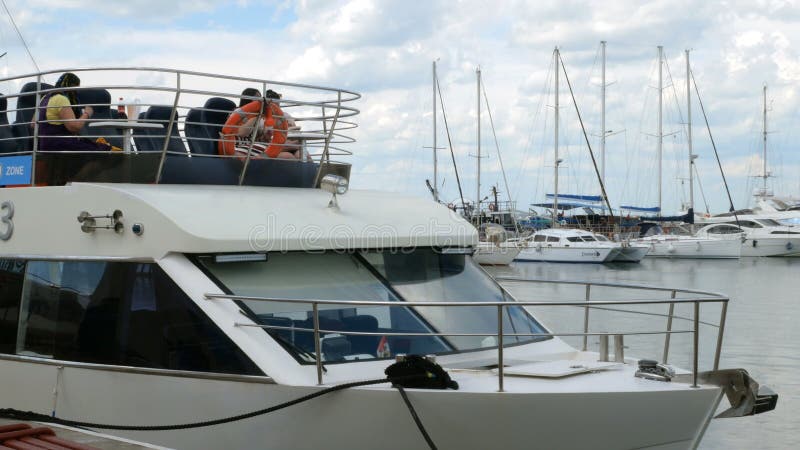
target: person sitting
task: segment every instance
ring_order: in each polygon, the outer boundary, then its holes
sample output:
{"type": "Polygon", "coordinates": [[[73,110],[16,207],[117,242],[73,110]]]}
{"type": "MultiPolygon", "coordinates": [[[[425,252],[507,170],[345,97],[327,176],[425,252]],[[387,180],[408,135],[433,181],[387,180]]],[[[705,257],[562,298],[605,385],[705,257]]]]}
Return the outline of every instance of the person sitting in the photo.
{"type": "Polygon", "coordinates": [[[265,154],[270,158],[291,159],[299,159],[299,152],[290,152],[286,145],[287,139],[288,121],[278,102],[281,96],[276,92],[270,89],[262,100],[241,99],[245,103],[230,114],[221,132],[221,138],[218,150],[221,155],[248,155],[258,158],[265,154]]]}
{"type": "Polygon", "coordinates": [[[87,105],[80,111],[78,107],[77,94],[73,88],[80,86],[80,80],[74,73],[66,72],[58,79],[54,87],[60,90],[46,94],[42,99],[37,112],[38,129],[38,149],[44,151],[80,150],[89,151],[98,151],[121,150],[106,143],[104,138],[100,138],[95,141],[85,138],[76,137],[80,131],[93,114],[93,108],[87,105]]]}
{"type": "Polygon", "coordinates": [[[254,88],[245,88],[242,92],[238,107],[241,108],[255,100],[248,98],[244,97],[261,97],[261,94],[259,90],[254,88]]]}

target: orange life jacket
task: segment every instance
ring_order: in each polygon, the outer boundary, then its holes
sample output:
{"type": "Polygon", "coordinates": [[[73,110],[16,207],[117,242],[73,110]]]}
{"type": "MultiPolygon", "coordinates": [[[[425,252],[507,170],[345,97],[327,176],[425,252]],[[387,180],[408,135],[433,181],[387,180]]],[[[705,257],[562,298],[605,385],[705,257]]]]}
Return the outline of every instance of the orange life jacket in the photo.
{"type": "MultiPolygon", "coordinates": [[[[220,155],[236,155],[236,140],[239,129],[250,119],[256,117],[261,113],[262,101],[253,101],[244,106],[233,111],[228,118],[221,132],[222,138],[219,142],[218,151],[220,155]]],[[[287,139],[288,122],[278,104],[270,101],[264,111],[264,130],[272,130],[272,136],[264,153],[269,157],[276,157],[280,154],[287,139]]],[[[249,138],[245,138],[249,143],[249,138]]]]}

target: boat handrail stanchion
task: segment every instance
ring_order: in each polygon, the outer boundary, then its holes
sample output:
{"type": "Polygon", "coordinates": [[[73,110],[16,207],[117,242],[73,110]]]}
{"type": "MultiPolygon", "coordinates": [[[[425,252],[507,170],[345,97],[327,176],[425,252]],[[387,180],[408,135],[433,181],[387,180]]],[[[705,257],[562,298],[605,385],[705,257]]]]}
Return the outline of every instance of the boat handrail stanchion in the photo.
{"type": "Polygon", "coordinates": [[[162,146],[162,152],[156,177],[155,184],[159,184],[161,179],[163,170],[165,163],[168,148],[174,123],[177,115],[177,110],[181,89],[181,71],[176,71],[176,90],[169,122],[165,133],[164,142],[162,146]]]}
{"type": "MultiPolygon", "coordinates": [[[[244,185],[243,184],[251,158],[252,153],[259,130],[259,124],[261,124],[266,108],[270,107],[267,103],[268,101],[265,96],[261,104],[260,110],[253,123],[253,128],[247,150],[247,154],[239,177],[238,186],[244,185]]],[[[262,92],[266,93],[266,83],[262,83],[262,92]]],[[[274,126],[273,128],[273,136],[275,135],[274,126]]],[[[234,137],[234,146],[236,145],[235,142],[236,137],[234,137]]],[[[239,130],[237,128],[237,136],[239,130]]],[[[266,148],[264,152],[266,155],[266,148]]]]}
{"type": "Polygon", "coordinates": [[[698,349],[699,345],[699,311],[700,305],[698,301],[694,301],[694,317],[693,340],[693,382],[692,387],[697,388],[699,387],[697,383],[698,375],[698,365],[699,353],[698,349]]]}
{"type": "Polygon", "coordinates": [[[721,308],[721,312],[715,353],[713,370],[718,370],[719,366],[719,362],[721,353],[721,349],[723,338],[727,313],[728,299],[725,299],[722,303],[721,308]]]}
{"type": "Polygon", "coordinates": [[[586,283],[585,292],[585,300],[587,304],[584,308],[584,327],[583,346],[582,350],[587,352],[588,346],[588,335],[587,335],[589,327],[589,308],[588,303],[590,302],[591,288],[591,283],[586,283]]]}
{"type": "MultiPolygon", "coordinates": [[[[668,359],[670,343],[672,326],[674,311],[675,302],[670,302],[667,323],[667,332],[665,335],[665,339],[663,355],[663,363],[666,364],[668,363],[668,359]]],[[[676,299],[677,290],[672,290],[671,295],[671,299],[676,299]]]]}
{"type": "Polygon", "coordinates": [[[498,349],[498,392],[504,392],[504,368],[503,345],[503,305],[497,305],[497,320],[498,318],[497,327],[498,349]]]}
{"type": "MultiPolygon", "coordinates": [[[[39,104],[41,100],[40,93],[41,90],[42,76],[40,72],[37,76],[37,85],[36,89],[34,110],[32,115],[33,129],[32,157],[31,162],[31,167],[30,171],[31,175],[31,185],[34,186],[36,182],[36,165],[38,146],[38,142],[39,122],[38,118],[39,108],[39,104]]],[[[16,114],[20,114],[18,110],[16,114]]],[[[17,100],[19,104],[19,98],[17,100]]]]}
{"type": "Polygon", "coordinates": [[[323,385],[323,376],[321,356],[319,317],[318,302],[312,302],[313,314],[314,340],[315,349],[315,353],[317,377],[318,385],[323,385]]]}
{"type": "MultiPolygon", "coordinates": [[[[320,164],[315,177],[314,186],[315,187],[320,183],[323,166],[330,163],[330,155],[329,151],[330,143],[333,137],[336,126],[339,118],[342,107],[341,103],[342,101],[342,93],[340,89],[337,93],[337,104],[336,111],[333,118],[330,129],[327,133],[322,154],[320,157],[320,164]]],[[[323,114],[323,124],[325,123],[326,119],[323,114]]]]}

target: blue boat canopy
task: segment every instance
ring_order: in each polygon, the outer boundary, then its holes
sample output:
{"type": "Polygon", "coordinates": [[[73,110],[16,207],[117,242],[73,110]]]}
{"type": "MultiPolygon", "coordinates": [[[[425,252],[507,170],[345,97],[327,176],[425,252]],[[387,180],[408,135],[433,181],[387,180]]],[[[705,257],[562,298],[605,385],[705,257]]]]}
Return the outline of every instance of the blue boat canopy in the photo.
{"type": "MultiPolygon", "coordinates": [[[[586,203],[568,202],[564,202],[558,201],[558,210],[569,210],[579,208],[607,209],[605,206],[593,204],[586,203]]],[[[549,203],[540,203],[532,204],[531,206],[541,207],[548,208],[552,209],[554,206],[553,201],[549,203]]],[[[561,195],[558,196],[561,198],[561,195]]]]}
{"type": "MultiPolygon", "coordinates": [[[[586,195],[562,194],[559,194],[558,197],[560,199],[575,200],[593,202],[602,202],[602,196],[586,195]]],[[[548,193],[545,198],[554,198],[556,195],[548,193]]]]}
{"type": "Polygon", "coordinates": [[[620,208],[622,210],[638,211],[643,212],[652,212],[657,213],[661,211],[662,210],[658,207],[645,207],[629,206],[621,205],[620,208]]]}

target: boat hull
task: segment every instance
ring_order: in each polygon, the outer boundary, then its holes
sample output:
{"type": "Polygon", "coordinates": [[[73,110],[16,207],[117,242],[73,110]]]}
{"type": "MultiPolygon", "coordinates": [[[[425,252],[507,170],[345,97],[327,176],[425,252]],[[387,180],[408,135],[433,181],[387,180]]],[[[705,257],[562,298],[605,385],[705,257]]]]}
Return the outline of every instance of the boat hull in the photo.
{"type": "Polygon", "coordinates": [[[478,263],[482,265],[509,265],[517,256],[520,252],[520,249],[515,245],[508,243],[501,243],[499,246],[488,242],[480,242],[473,255],[473,259],[478,263]]]}
{"type": "MultiPolygon", "coordinates": [[[[522,377],[507,377],[505,394],[495,395],[496,379],[488,374],[493,387],[475,393],[468,382],[458,391],[408,389],[408,397],[437,447],[464,450],[494,448],[511,449],[615,449],[624,448],[687,449],[696,447],[721,397],[723,392],[715,386],[691,387],[632,378],[632,372],[624,374],[626,392],[582,392],[579,386],[585,379],[531,381],[522,377]],[[565,391],[525,392],[525,387],[538,382],[565,384],[565,391]]],[[[321,387],[289,386],[266,383],[175,377],[170,376],[25,363],[2,360],[0,370],[11,379],[27,379],[26,384],[0,384],[0,397],[5,407],[48,413],[54,408],[53,386],[58,387],[55,411],[58,417],[94,422],[131,425],[159,425],[194,422],[231,416],[272,406],[318,391],[321,387]]],[[[110,431],[111,434],[176,449],[374,449],[396,449],[425,448],[425,444],[397,390],[383,386],[343,390],[263,416],[209,427],[169,431],[110,431]]]]}
{"type": "Polygon", "coordinates": [[[782,256],[800,256],[800,237],[794,238],[764,238],[755,237],[746,239],[742,244],[741,255],[744,257],[759,257],[782,256]]]}
{"type": "Polygon", "coordinates": [[[613,247],[588,248],[582,247],[530,246],[522,249],[515,260],[518,261],[541,262],[587,263],[601,263],[609,261],[616,257],[619,252],[619,248],[613,247]]]}
{"type": "Polygon", "coordinates": [[[650,247],[642,245],[630,245],[626,246],[623,246],[620,251],[617,255],[613,260],[615,262],[628,262],[637,263],[641,261],[650,251],[650,247]]]}
{"type": "Polygon", "coordinates": [[[676,239],[674,240],[666,239],[662,240],[642,241],[642,243],[649,243],[650,247],[650,251],[647,257],[655,257],[684,259],[735,259],[740,257],[742,247],[739,239],[676,239]]]}

